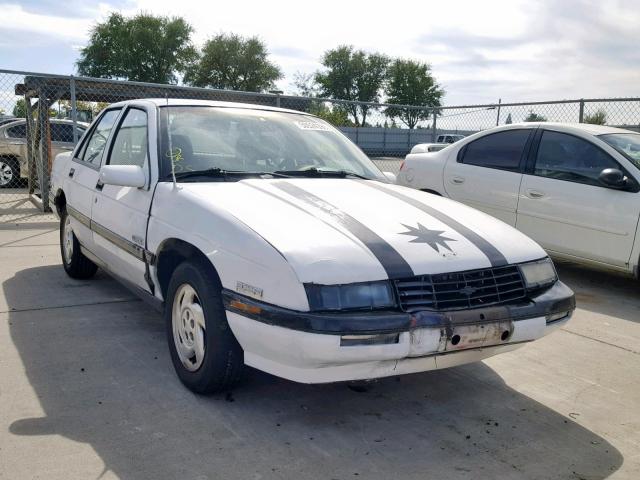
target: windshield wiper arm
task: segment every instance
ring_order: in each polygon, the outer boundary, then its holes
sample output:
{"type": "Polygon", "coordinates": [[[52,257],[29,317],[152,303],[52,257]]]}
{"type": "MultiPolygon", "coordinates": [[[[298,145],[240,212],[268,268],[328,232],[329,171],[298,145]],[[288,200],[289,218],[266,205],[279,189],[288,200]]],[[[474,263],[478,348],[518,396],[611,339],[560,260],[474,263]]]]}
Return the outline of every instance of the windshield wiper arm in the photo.
{"type": "Polygon", "coordinates": [[[370,180],[370,178],[350,171],[342,170],[324,170],[313,167],[302,170],[281,170],[273,172],[275,174],[281,174],[289,176],[314,177],[342,177],[353,176],[362,179],[370,180]]]}
{"type": "MultiPolygon", "coordinates": [[[[218,178],[225,178],[231,176],[252,176],[259,177],[267,175],[283,178],[289,177],[290,176],[283,173],[275,172],[245,171],[231,170],[227,170],[215,167],[215,168],[188,171],[176,172],[175,175],[178,180],[202,176],[218,178]]],[[[165,177],[166,180],[171,180],[171,175],[170,174],[165,177]]]]}

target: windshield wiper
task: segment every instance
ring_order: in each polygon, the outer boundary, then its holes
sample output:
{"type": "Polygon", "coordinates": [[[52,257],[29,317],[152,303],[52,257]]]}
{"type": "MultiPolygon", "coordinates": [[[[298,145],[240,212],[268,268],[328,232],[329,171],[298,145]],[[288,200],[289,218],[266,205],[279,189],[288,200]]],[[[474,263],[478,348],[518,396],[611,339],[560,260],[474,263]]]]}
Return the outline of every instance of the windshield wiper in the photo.
{"type": "Polygon", "coordinates": [[[273,172],[275,174],[281,174],[289,176],[295,176],[316,178],[323,177],[333,177],[344,178],[350,176],[362,179],[370,180],[371,178],[350,171],[342,170],[329,170],[319,169],[314,167],[302,170],[281,170],[273,172]]]}
{"type": "MultiPolygon", "coordinates": [[[[267,175],[284,178],[288,177],[288,175],[282,173],[276,172],[243,171],[231,170],[227,170],[215,167],[207,169],[188,171],[176,172],[175,174],[176,180],[186,179],[196,177],[210,177],[217,178],[240,177],[248,176],[261,177],[267,175]]],[[[165,180],[172,180],[171,173],[165,177],[165,180]]]]}

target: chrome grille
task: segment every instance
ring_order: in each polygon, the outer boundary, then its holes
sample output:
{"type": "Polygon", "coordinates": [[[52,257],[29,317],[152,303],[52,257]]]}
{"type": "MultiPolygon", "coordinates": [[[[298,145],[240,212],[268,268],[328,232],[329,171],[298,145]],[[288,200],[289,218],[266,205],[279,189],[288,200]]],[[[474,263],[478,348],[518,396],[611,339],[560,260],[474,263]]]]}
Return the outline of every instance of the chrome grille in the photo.
{"type": "Polygon", "coordinates": [[[401,308],[406,311],[429,310],[450,310],[480,307],[508,303],[524,298],[526,294],[525,286],[520,271],[516,265],[484,269],[429,275],[421,275],[410,278],[395,280],[395,285],[401,308]]]}

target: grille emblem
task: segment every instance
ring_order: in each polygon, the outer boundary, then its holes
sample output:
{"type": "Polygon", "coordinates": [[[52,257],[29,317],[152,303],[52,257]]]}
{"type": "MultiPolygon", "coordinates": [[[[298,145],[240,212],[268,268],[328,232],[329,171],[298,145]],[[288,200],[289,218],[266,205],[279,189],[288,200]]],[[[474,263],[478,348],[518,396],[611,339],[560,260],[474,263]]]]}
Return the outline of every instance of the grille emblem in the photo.
{"type": "Polygon", "coordinates": [[[478,289],[468,285],[466,286],[460,290],[461,293],[468,297],[469,297],[478,290],[478,289]]]}

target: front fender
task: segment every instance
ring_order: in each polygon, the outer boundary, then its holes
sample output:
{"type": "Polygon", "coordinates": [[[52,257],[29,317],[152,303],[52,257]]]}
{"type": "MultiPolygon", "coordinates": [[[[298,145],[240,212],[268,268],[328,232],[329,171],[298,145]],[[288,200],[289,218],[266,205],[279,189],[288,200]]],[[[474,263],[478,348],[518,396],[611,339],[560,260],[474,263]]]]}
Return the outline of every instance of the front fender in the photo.
{"type": "Polygon", "coordinates": [[[174,238],[188,243],[199,249],[211,262],[219,275],[223,288],[234,291],[240,291],[246,294],[248,286],[255,289],[257,299],[287,308],[308,312],[309,308],[304,287],[287,261],[276,249],[249,227],[222,209],[214,209],[195,196],[168,183],[159,183],[155,194],[148,229],[147,249],[156,254],[166,239],[174,238]]]}

